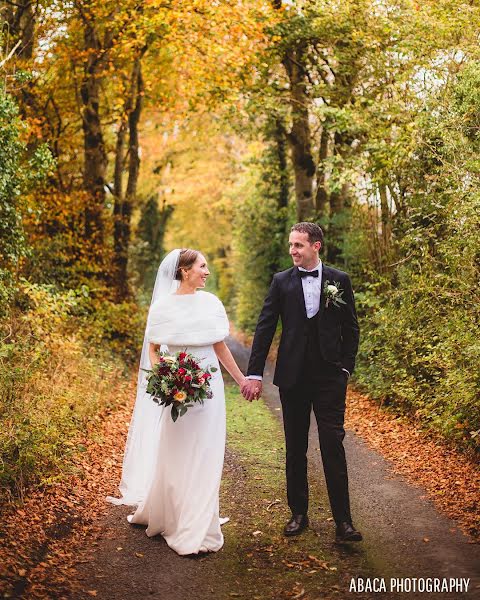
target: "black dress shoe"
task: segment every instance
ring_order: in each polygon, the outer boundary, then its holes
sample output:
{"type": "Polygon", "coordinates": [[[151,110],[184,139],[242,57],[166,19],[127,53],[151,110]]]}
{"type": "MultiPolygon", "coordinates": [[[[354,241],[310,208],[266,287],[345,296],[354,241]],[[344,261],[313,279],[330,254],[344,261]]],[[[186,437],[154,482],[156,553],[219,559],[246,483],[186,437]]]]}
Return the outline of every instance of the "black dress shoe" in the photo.
{"type": "Polygon", "coordinates": [[[353,527],[351,523],[346,522],[342,522],[337,524],[336,531],[336,542],[355,542],[362,541],[363,538],[361,533],[353,527]]]}
{"type": "Polygon", "coordinates": [[[292,536],[300,534],[304,529],[308,527],[309,521],[307,515],[299,514],[295,515],[292,515],[292,517],[284,527],[284,536],[292,536]]]}

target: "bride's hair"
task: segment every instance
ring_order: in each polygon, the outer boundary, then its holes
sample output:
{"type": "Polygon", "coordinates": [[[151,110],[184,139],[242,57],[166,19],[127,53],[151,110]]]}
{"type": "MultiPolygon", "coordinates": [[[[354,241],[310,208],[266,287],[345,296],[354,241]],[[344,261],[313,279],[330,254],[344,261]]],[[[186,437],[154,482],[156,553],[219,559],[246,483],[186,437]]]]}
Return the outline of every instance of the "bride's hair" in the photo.
{"type": "Polygon", "coordinates": [[[180,252],[178,267],[176,272],[175,279],[182,282],[183,277],[182,273],[182,269],[189,270],[193,265],[199,256],[200,252],[196,250],[186,248],[182,248],[180,252]]]}

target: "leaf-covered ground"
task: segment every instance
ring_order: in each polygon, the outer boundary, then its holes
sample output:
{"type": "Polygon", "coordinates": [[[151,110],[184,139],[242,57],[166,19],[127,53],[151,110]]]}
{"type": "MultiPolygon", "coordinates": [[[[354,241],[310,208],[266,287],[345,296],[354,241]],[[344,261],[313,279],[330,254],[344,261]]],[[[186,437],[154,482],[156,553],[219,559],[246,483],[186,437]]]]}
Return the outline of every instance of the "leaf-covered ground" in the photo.
{"type": "Polygon", "coordinates": [[[111,492],[111,482],[119,480],[121,464],[117,458],[119,446],[124,444],[131,412],[131,400],[134,396],[134,381],[124,388],[116,410],[101,415],[97,427],[91,428],[76,442],[86,450],[76,456],[75,473],[48,487],[32,489],[21,505],[10,504],[3,507],[1,516],[0,581],[3,598],[68,598],[77,587],[74,567],[85,550],[96,545],[96,538],[102,532],[98,525],[106,510],[105,496],[111,492]]]}
{"type": "MultiPolygon", "coordinates": [[[[129,582],[128,565],[133,564],[141,579],[148,552],[157,553],[153,563],[156,568],[159,551],[166,551],[173,562],[180,560],[158,542],[152,547],[142,530],[132,530],[126,525],[123,513],[105,503],[105,496],[113,493],[119,480],[123,447],[129,421],[134,388],[133,383],[125,389],[116,411],[105,414],[98,428],[88,431],[79,442],[86,447],[77,464],[77,473],[50,487],[32,490],[21,506],[8,505],[3,508],[0,551],[2,596],[6,598],[56,598],[121,597],[105,595],[113,585],[110,546],[117,562],[117,586],[123,572],[129,582]],[[127,556],[130,542],[146,544],[147,551],[133,551],[127,556]],[[95,566],[105,551],[105,572],[95,566]],[[120,529],[124,538],[118,541],[120,529]]],[[[251,405],[229,394],[229,447],[222,490],[222,510],[232,519],[225,527],[226,545],[222,552],[197,562],[181,563],[185,573],[178,573],[178,564],[173,566],[174,583],[180,577],[183,585],[198,590],[199,581],[212,598],[247,596],[261,599],[343,597],[351,574],[359,575],[363,568],[353,554],[349,556],[334,548],[331,542],[332,526],[324,516],[313,516],[311,529],[299,539],[285,540],[280,532],[287,515],[284,499],[282,430],[262,404],[251,405]]],[[[393,462],[397,470],[423,487],[439,508],[454,518],[473,536],[478,535],[478,505],[479,476],[474,463],[401,420],[385,413],[361,394],[350,392],[348,426],[393,462]]],[[[321,502],[314,496],[312,505],[321,502]]]]}

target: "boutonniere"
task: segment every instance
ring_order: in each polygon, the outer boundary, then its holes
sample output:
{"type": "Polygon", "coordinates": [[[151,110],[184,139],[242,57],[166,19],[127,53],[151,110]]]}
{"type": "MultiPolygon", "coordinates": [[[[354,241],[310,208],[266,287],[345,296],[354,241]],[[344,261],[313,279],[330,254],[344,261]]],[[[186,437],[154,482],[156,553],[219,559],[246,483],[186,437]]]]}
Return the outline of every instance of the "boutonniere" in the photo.
{"type": "Polygon", "coordinates": [[[341,304],[345,305],[346,303],[342,298],[344,291],[340,286],[340,282],[331,282],[327,280],[324,284],[323,290],[326,300],[325,305],[327,309],[330,303],[339,308],[341,304]]]}

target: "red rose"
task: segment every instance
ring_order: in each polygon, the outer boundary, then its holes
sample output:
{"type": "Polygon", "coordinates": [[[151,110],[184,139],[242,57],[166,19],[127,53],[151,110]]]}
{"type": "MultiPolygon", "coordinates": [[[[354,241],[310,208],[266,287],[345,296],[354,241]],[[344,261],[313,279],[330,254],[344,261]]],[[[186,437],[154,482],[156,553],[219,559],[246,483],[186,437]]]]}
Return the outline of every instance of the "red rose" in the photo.
{"type": "Polygon", "coordinates": [[[179,355],[179,360],[183,361],[186,357],[188,355],[184,352],[181,352],[179,355]]]}
{"type": "Polygon", "coordinates": [[[192,377],[188,375],[187,376],[186,375],[184,379],[185,381],[186,382],[190,382],[192,379],[192,377]]]}
{"type": "Polygon", "coordinates": [[[178,370],[178,374],[183,375],[181,376],[185,375],[186,371],[184,368],[179,368],[178,370]]]}

